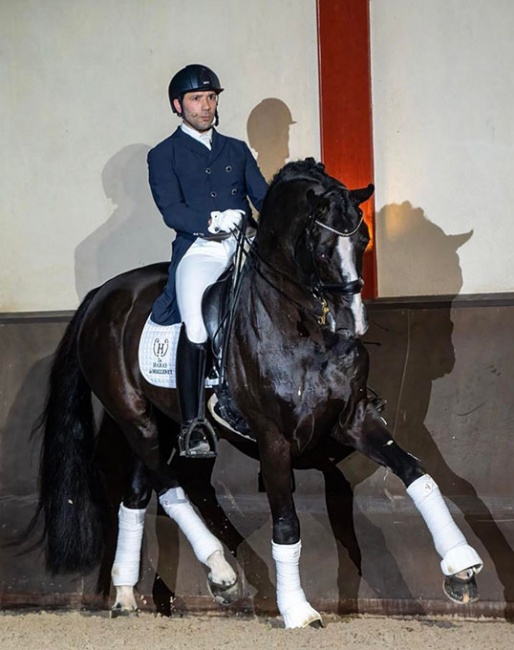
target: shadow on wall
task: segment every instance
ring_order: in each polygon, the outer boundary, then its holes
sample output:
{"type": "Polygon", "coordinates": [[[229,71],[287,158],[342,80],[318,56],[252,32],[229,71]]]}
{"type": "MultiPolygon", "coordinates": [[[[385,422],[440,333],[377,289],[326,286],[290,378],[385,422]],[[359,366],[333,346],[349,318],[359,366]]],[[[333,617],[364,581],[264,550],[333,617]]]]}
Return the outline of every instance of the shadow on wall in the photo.
{"type": "Polygon", "coordinates": [[[249,145],[257,154],[257,162],[266,180],[270,181],[276,172],[283,167],[289,157],[289,130],[291,125],[295,124],[288,106],[282,100],[275,98],[268,98],[261,101],[250,113],[247,122],[247,132],[249,145]]]}
{"type": "Polygon", "coordinates": [[[377,256],[380,269],[380,294],[400,296],[427,295],[457,295],[462,287],[462,277],[457,250],[471,238],[473,231],[456,235],[448,235],[438,226],[429,220],[421,208],[412,206],[410,202],[406,201],[401,204],[391,204],[383,207],[376,215],[377,256]]]}
{"type": "MultiPolygon", "coordinates": [[[[385,415],[394,438],[400,446],[420,459],[429,474],[433,476],[444,494],[463,514],[456,519],[473,545],[473,536],[479,540],[478,548],[490,570],[492,563],[503,588],[505,603],[514,601],[513,552],[492,514],[470,481],[458,475],[452,468],[452,459],[444,457],[438,444],[452,450],[450,423],[445,405],[437,402],[437,391],[433,390],[436,380],[453,373],[456,360],[453,337],[452,301],[462,288],[462,274],[457,250],[471,238],[473,231],[457,235],[446,235],[441,228],[429,221],[421,208],[414,208],[409,202],[385,206],[377,215],[377,223],[381,223],[381,238],[377,243],[382,257],[387,257],[389,268],[394,270],[397,294],[408,296],[418,293],[418,280],[423,279],[427,294],[447,294],[440,303],[423,305],[423,301],[412,307],[406,305],[399,317],[398,310],[369,306],[370,328],[364,338],[370,354],[370,384],[389,401],[385,415]],[[438,437],[427,426],[427,421],[437,423],[438,437]]],[[[372,480],[378,488],[380,482],[391,499],[404,493],[403,485],[393,475],[377,472],[372,480]]],[[[368,461],[354,456],[346,465],[344,474],[352,476],[352,483],[361,482],[367,473],[365,467],[368,461]]],[[[454,394],[447,397],[458,412],[459,386],[454,382],[446,382],[454,394]]],[[[480,472],[481,459],[472,455],[473,460],[468,467],[468,475],[473,476],[480,472]]],[[[478,577],[481,584],[488,580],[487,565],[483,576],[478,577]]],[[[505,616],[510,619],[513,615],[507,606],[505,616]]]]}
{"type": "Polygon", "coordinates": [[[148,176],[146,159],[150,146],[143,144],[133,144],[125,147],[107,162],[102,173],[102,182],[105,194],[116,205],[112,215],[96,230],[77,246],[75,253],[75,282],[78,296],[81,301],[88,291],[124,271],[156,262],[168,260],[173,233],[165,226],[152,198],[148,183],[148,176]]]}

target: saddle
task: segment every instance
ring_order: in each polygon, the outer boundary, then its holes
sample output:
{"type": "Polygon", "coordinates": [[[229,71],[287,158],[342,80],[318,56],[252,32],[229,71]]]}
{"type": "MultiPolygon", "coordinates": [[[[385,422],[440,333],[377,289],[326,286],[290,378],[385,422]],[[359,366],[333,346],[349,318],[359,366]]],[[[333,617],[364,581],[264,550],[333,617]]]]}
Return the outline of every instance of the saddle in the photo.
{"type": "Polygon", "coordinates": [[[238,283],[234,279],[235,266],[230,266],[220,277],[216,282],[207,288],[202,299],[202,314],[211,345],[212,357],[212,372],[218,376],[218,384],[213,386],[214,394],[209,400],[208,407],[214,419],[220,424],[246,439],[255,440],[251,431],[232,399],[228,385],[226,381],[224,369],[226,348],[232,324],[232,318],[237,292],[238,283]]]}

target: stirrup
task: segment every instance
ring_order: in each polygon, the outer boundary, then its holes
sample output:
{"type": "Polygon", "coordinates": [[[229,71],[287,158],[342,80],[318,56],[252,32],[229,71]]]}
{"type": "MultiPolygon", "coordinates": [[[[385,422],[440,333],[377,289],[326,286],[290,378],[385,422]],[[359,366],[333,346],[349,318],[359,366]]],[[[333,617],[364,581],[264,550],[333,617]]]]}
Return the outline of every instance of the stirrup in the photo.
{"type": "Polygon", "coordinates": [[[218,446],[216,433],[208,420],[201,418],[194,418],[191,422],[187,423],[182,427],[177,439],[179,455],[183,457],[192,458],[216,458],[218,446]],[[198,446],[193,446],[197,441],[191,440],[193,432],[201,436],[198,446]]]}

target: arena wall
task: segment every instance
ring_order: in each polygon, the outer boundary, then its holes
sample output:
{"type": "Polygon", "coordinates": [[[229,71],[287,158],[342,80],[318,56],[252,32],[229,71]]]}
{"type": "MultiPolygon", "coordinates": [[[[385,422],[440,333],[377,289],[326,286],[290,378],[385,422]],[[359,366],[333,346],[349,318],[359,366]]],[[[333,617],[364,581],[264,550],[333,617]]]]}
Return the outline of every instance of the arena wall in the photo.
{"type": "MultiPolygon", "coordinates": [[[[514,298],[506,294],[482,297],[396,300],[384,299],[369,303],[370,328],[365,338],[371,359],[370,385],[387,399],[386,419],[398,443],[421,459],[439,484],[455,520],[486,563],[478,579],[481,601],[463,608],[444,599],[439,561],[428,533],[399,480],[359,454],[331,458],[322,468],[295,470],[296,502],[302,526],[303,553],[301,567],[305,590],[315,606],[326,612],[511,617],[514,603],[512,481],[511,460],[514,453],[512,392],[514,351],[507,343],[514,326],[514,298]]],[[[1,542],[13,541],[34,514],[39,438],[29,434],[44,401],[44,389],[51,356],[62,334],[69,314],[47,314],[23,318],[3,317],[0,322],[0,341],[2,400],[0,407],[0,500],[1,542]]],[[[265,495],[259,491],[259,465],[222,441],[218,460],[186,462],[187,489],[230,552],[241,579],[241,597],[233,612],[275,613],[274,572],[271,556],[271,522],[265,495]]],[[[0,559],[0,606],[108,607],[112,602],[109,573],[114,551],[117,506],[120,498],[120,468],[124,447],[118,430],[99,413],[99,462],[109,478],[110,511],[105,559],[98,573],[85,577],[53,577],[44,572],[43,559],[38,551],[20,555],[21,544],[3,549],[0,559]]],[[[222,611],[208,594],[204,572],[174,524],[158,511],[153,499],[146,522],[141,579],[138,586],[140,607],[155,611],[222,611]]]]}

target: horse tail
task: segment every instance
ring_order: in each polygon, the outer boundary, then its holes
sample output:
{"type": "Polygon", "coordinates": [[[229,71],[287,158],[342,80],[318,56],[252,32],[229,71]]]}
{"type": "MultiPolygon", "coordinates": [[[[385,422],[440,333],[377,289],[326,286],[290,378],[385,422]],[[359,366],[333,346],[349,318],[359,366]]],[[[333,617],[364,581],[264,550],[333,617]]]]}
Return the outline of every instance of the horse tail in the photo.
{"type": "Polygon", "coordinates": [[[101,506],[103,499],[100,476],[94,462],[94,446],[95,430],[91,392],[79,365],[77,340],[80,327],[86,312],[98,289],[89,292],[73,316],[56,351],[51,368],[46,404],[36,427],[43,432],[40,462],[39,487],[39,503],[32,525],[43,515],[43,531],[38,544],[45,547],[46,567],[52,574],[75,573],[87,574],[96,567],[102,556],[104,537],[101,506]]]}

